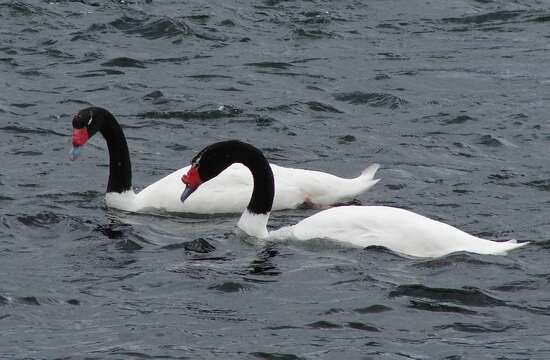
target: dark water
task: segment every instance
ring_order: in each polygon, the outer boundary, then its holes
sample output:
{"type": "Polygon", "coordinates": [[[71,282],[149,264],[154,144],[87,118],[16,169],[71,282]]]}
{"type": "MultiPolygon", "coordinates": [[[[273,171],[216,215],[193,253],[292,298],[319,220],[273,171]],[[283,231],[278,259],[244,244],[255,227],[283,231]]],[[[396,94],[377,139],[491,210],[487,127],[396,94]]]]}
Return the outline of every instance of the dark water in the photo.
{"type": "MultiPolygon", "coordinates": [[[[0,143],[2,169],[0,173],[0,358],[16,359],[550,359],[550,164],[550,5],[543,1],[275,1],[35,1],[0,2],[0,143]],[[460,253],[433,260],[404,258],[381,248],[349,249],[322,242],[275,244],[265,247],[245,243],[234,233],[237,216],[193,218],[170,215],[135,215],[105,208],[103,197],[108,172],[104,140],[96,136],[76,163],[68,160],[72,114],[90,104],[106,107],[124,124],[133,160],[135,186],[141,187],[182,166],[205,144],[232,137],[257,144],[277,164],[324,170],[352,177],[373,161],[381,163],[381,183],[359,198],[363,203],[400,206],[450,223],[474,234],[494,239],[513,237],[533,243],[505,257],[460,253]]],[[[273,214],[271,226],[289,225],[313,212],[296,210],[273,214]]]]}

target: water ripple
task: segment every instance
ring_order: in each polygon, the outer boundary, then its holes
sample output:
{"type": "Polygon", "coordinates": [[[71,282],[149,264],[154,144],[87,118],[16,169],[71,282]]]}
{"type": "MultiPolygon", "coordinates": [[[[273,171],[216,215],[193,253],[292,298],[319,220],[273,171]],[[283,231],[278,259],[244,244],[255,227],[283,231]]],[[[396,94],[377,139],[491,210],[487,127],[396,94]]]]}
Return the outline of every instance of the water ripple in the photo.
{"type": "Polygon", "coordinates": [[[31,215],[27,214],[17,216],[17,220],[21,223],[29,227],[34,228],[38,227],[39,228],[49,228],[50,225],[57,224],[64,220],[66,216],[61,216],[52,212],[47,211],[43,211],[35,215],[31,215]]]}
{"type": "Polygon", "coordinates": [[[296,355],[287,353],[267,352],[253,352],[249,354],[253,356],[256,358],[266,360],[303,360],[305,359],[296,355]]]}
{"type": "MultiPolygon", "coordinates": [[[[548,86],[550,82],[547,30],[550,12],[540,1],[468,0],[447,5],[433,2],[361,1],[334,2],[277,0],[210,2],[131,0],[12,0],[0,2],[0,70],[3,90],[0,99],[0,273],[4,274],[0,286],[0,358],[79,358],[255,359],[286,360],[384,358],[415,359],[546,358],[549,279],[547,259],[550,248],[548,145],[550,139],[548,86]],[[381,183],[355,200],[362,204],[389,205],[409,209],[493,238],[508,235],[533,241],[523,250],[500,257],[461,252],[434,259],[408,258],[378,246],[358,250],[318,238],[309,242],[251,243],[236,234],[237,213],[226,217],[191,217],[175,214],[133,214],[105,207],[104,191],[85,191],[107,181],[108,171],[107,146],[99,133],[85,146],[86,161],[73,164],[68,161],[73,113],[92,104],[112,111],[123,125],[132,160],[133,178],[146,185],[180,167],[208,143],[237,137],[261,147],[272,162],[350,177],[368,163],[379,162],[381,183]]],[[[319,210],[306,208],[271,214],[273,227],[291,225],[319,210]]]]}
{"type": "Polygon", "coordinates": [[[366,307],[353,309],[353,311],[362,314],[368,314],[379,313],[393,310],[391,308],[385,305],[377,304],[373,305],[371,305],[366,307]]]}
{"type": "Polygon", "coordinates": [[[185,36],[193,34],[192,30],[188,25],[181,21],[178,21],[168,17],[154,20],[141,20],[125,16],[110,23],[115,28],[128,34],[136,34],[151,40],[162,38],[172,38],[178,36],[185,36]]]}
{"type": "Polygon", "coordinates": [[[413,284],[409,285],[400,285],[389,293],[389,297],[398,297],[405,296],[415,298],[422,298],[445,302],[461,304],[462,305],[483,307],[490,306],[502,306],[506,305],[506,302],[495,297],[486,294],[476,288],[464,288],[460,289],[446,288],[432,288],[419,284],[413,284]]]}
{"type": "Polygon", "coordinates": [[[435,301],[423,300],[419,299],[415,300],[411,299],[410,302],[410,307],[421,310],[433,312],[442,312],[453,313],[466,314],[470,315],[477,314],[477,312],[464,307],[450,305],[443,303],[435,301]]]}
{"type": "Polygon", "coordinates": [[[146,67],[144,62],[139,60],[127,57],[118,57],[113,59],[112,59],[105,62],[101,64],[102,66],[111,67],[121,67],[140,68],[144,68],[146,67]]]}
{"type": "Polygon", "coordinates": [[[181,243],[166,245],[161,248],[167,250],[172,250],[183,249],[187,251],[199,253],[209,253],[215,251],[216,248],[212,245],[205,239],[201,238],[181,243]]]}
{"type": "Polygon", "coordinates": [[[483,325],[467,323],[456,322],[452,324],[446,325],[436,326],[435,329],[440,330],[450,329],[461,332],[472,333],[487,333],[496,332],[498,333],[505,332],[512,329],[514,330],[523,329],[524,327],[516,324],[510,325],[503,324],[495,321],[496,322],[486,323],[483,325]]]}
{"type": "Polygon", "coordinates": [[[10,16],[24,16],[45,15],[55,15],[55,14],[35,5],[31,5],[21,1],[12,1],[2,4],[0,4],[0,8],[8,8],[10,16]]]}
{"type": "Polygon", "coordinates": [[[148,119],[168,119],[191,120],[211,120],[223,118],[231,118],[237,116],[242,113],[242,110],[235,107],[226,105],[227,106],[220,106],[216,109],[208,110],[173,111],[150,111],[142,113],[138,116],[148,119]]]}
{"type": "Polygon", "coordinates": [[[333,95],[336,100],[345,102],[349,103],[353,105],[367,105],[375,107],[385,107],[391,109],[395,109],[408,103],[407,101],[401,98],[391,94],[383,93],[366,93],[359,91],[352,92],[346,92],[333,95]]]}
{"type": "Polygon", "coordinates": [[[247,291],[254,289],[254,286],[250,284],[242,283],[231,281],[227,281],[221,283],[209,286],[208,289],[215,290],[219,292],[226,293],[244,292],[247,291]]]}
{"type": "Polygon", "coordinates": [[[511,11],[503,10],[501,11],[493,12],[489,12],[484,14],[474,15],[461,17],[447,18],[443,18],[442,22],[454,23],[465,24],[481,24],[489,22],[501,22],[516,18],[524,14],[527,11],[521,10],[511,11]]]}

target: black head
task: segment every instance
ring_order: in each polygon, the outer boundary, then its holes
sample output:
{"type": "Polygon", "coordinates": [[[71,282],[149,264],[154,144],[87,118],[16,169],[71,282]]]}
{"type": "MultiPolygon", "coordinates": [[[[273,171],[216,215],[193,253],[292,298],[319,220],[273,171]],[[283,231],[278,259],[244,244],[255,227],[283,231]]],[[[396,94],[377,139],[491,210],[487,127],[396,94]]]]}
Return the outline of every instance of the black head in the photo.
{"type": "Polygon", "coordinates": [[[235,163],[241,163],[250,169],[255,183],[255,190],[251,199],[251,204],[257,201],[261,202],[262,206],[255,206],[256,212],[266,212],[270,210],[272,204],[274,188],[273,181],[273,175],[269,164],[260,150],[249,144],[236,140],[232,140],[215,143],[205,148],[194,157],[191,162],[191,167],[187,174],[183,175],[182,182],[186,184],[186,189],[181,197],[182,203],[189,196],[203,183],[215,177],[232,164],[235,163]],[[257,186],[261,186],[262,190],[258,189],[258,195],[254,196],[257,186]]]}
{"type": "Polygon", "coordinates": [[[239,162],[243,163],[246,159],[250,158],[251,153],[262,156],[261,151],[249,144],[236,140],[230,140],[216,143],[208,146],[201,151],[192,159],[191,164],[197,169],[200,179],[205,182],[219,175],[222,171],[235,162],[239,162]]]}
{"type": "Polygon", "coordinates": [[[73,117],[72,124],[73,125],[72,140],[73,147],[69,154],[70,159],[73,160],[77,158],[80,154],[80,148],[96,133],[102,130],[105,122],[109,119],[114,119],[111,113],[104,109],[96,107],[89,107],[81,110],[73,117]]]}
{"type": "Polygon", "coordinates": [[[89,107],[81,110],[74,116],[72,121],[73,129],[73,146],[81,146],[85,144],[87,140],[100,130],[103,126],[104,122],[113,116],[105,109],[97,107],[89,107]]]}
{"type": "Polygon", "coordinates": [[[191,167],[186,175],[182,175],[182,182],[188,186],[181,198],[182,202],[203,183],[210,180],[218,175],[233,163],[239,161],[238,158],[243,156],[247,149],[252,149],[258,152],[260,151],[248,144],[235,140],[230,140],[216,143],[208,146],[202,150],[195,156],[191,159],[191,167]]]}
{"type": "Polygon", "coordinates": [[[95,107],[88,107],[79,111],[72,119],[73,130],[72,135],[72,142],[73,146],[69,154],[69,158],[73,160],[80,156],[81,149],[93,135],[99,132],[106,141],[109,152],[109,181],[107,187],[107,192],[116,192],[121,193],[131,189],[132,179],[130,158],[127,143],[121,127],[111,113],[103,108],[95,107]]]}

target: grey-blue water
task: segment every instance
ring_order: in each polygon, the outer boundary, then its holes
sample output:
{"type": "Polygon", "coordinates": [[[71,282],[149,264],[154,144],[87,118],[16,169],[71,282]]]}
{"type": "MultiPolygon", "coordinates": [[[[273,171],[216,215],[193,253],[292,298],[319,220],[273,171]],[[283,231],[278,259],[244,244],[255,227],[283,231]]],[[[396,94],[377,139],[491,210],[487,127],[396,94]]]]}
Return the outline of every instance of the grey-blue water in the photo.
{"type": "MultiPolygon", "coordinates": [[[[382,1],[253,1],[229,0],[43,1],[1,1],[0,7],[0,358],[11,359],[550,359],[550,162],[550,4],[536,0],[382,1]],[[234,233],[238,215],[217,217],[186,217],[169,214],[138,215],[106,208],[103,197],[108,175],[106,144],[99,135],[91,140],[78,161],[69,162],[72,114],[91,104],[109,109],[124,126],[130,147],[136,188],[142,187],[186,164],[205,145],[224,139],[238,138],[261,147],[273,163],[354,176],[373,161],[384,165],[378,174],[382,181],[357,201],[403,207],[490,239],[531,240],[529,245],[504,257],[459,253],[436,259],[405,258],[382,248],[348,249],[329,242],[288,243],[262,246],[245,243],[234,233]]],[[[272,213],[271,227],[292,224],[316,210],[295,210],[272,213]]]]}

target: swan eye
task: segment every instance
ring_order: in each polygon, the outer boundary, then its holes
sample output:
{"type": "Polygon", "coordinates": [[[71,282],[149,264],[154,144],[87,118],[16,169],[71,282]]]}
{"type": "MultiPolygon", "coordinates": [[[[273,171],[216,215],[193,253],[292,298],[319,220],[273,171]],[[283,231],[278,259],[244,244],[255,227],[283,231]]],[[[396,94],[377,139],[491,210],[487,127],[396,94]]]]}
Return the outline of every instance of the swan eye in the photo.
{"type": "Polygon", "coordinates": [[[94,112],[90,111],[90,119],[88,121],[87,126],[90,126],[91,122],[92,124],[93,118],[93,113],[94,112]]]}
{"type": "Polygon", "coordinates": [[[191,165],[195,167],[195,168],[199,168],[200,164],[201,157],[197,157],[191,161],[191,165]]]}

